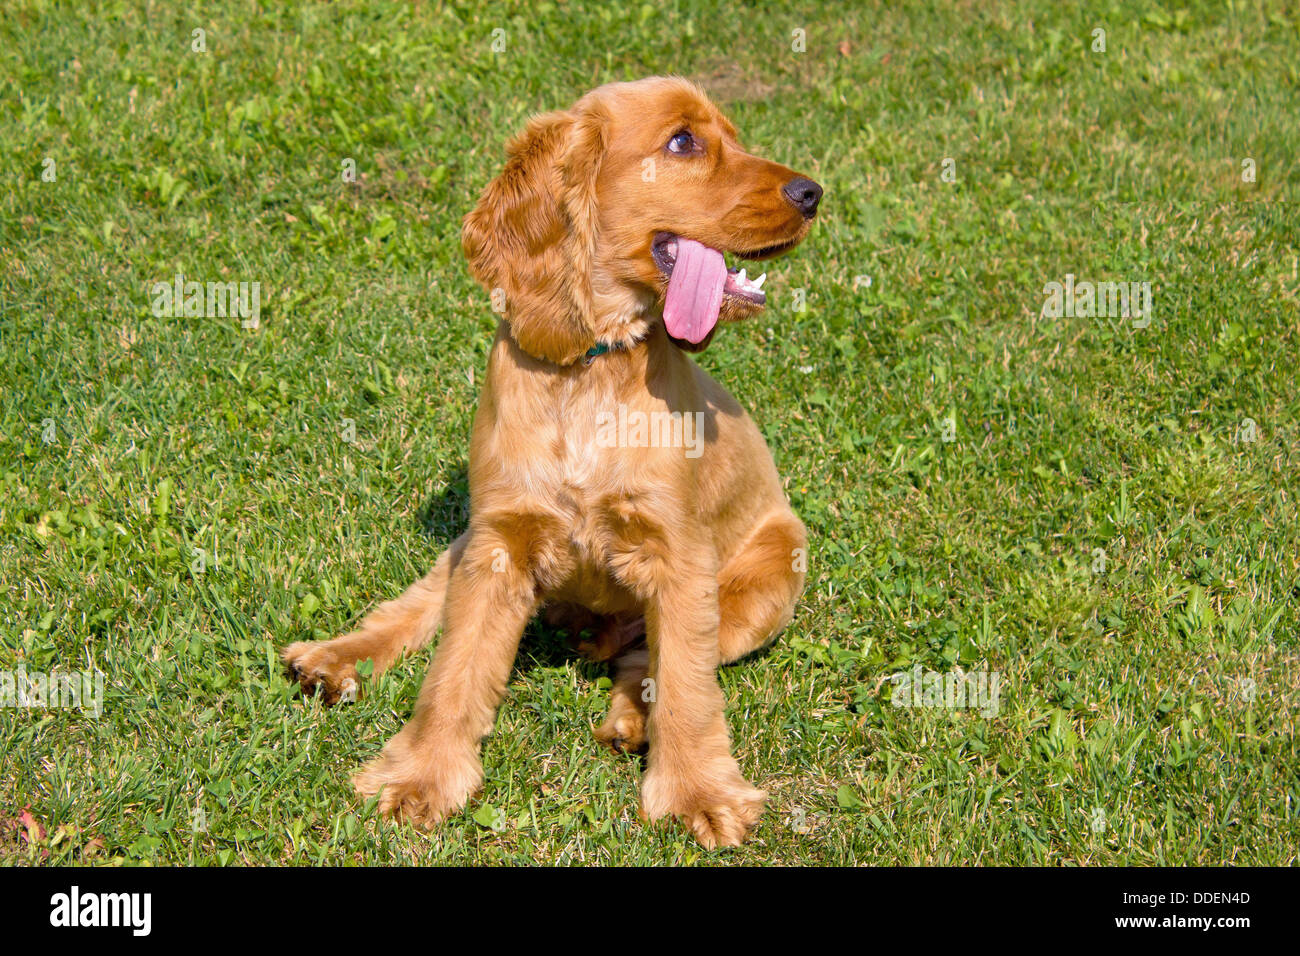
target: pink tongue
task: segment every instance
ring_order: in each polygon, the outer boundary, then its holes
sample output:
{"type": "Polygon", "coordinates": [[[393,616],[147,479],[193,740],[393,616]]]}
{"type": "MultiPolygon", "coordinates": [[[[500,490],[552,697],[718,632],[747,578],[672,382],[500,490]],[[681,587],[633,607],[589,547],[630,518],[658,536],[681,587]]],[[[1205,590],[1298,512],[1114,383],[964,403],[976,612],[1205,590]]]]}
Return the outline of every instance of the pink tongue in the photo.
{"type": "Polygon", "coordinates": [[[728,273],[722,253],[693,240],[678,236],[676,240],[677,248],[675,263],[670,277],[663,314],[666,327],[671,336],[697,344],[705,339],[717,323],[724,287],[728,273]]]}

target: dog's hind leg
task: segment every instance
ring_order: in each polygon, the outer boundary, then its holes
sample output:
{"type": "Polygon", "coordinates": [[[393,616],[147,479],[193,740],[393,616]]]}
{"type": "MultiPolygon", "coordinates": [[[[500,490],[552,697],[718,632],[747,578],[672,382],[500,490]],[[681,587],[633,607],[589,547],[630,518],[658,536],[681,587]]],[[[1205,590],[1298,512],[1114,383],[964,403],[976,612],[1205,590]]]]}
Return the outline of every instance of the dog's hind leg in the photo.
{"type": "Polygon", "coordinates": [[[550,625],[569,632],[569,643],[579,654],[591,661],[609,662],[612,681],[610,709],[604,721],[594,732],[597,739],[616,752],[643,752],[647,744],[646,725],[648,704],[645,700],[649,661],[648,651],[645,645],[645,622],[643,616],[609,615],[598,614],[580,606],[567,604],[552,604],[545,609],[544,616],[550,625]]]}
{"type": "Polygon", "coordinates": [[[804,587],[807,553],[807,535],[803,523],[788,509],[761,521],[718,573],[719,627],[718,635],[721,663],[730,663],[769,644],[792,618],[795,605],[804,587]]]}
{"type": "Polygon", "coordinates": [[[374,674],[380,673],[400,658],[403,653],[417,651],[429,642],[442,624],[444,603],[451,573],[460,560],[469,537],[467,531],[441,555],[430,572],[410,587],[400,596],[381,605],[364,618],[356,630],[328,641],[298,642],[285,647],[280,655],[306,695],[316,691],[325,703],[332,704],[358,685],[356,663],[368,659],[374,662],[374,674]]]}
{"type": "Polygon", "coordinates": [[[638,753],[647,749],[647,736],[649,652],[645,645],[624,651],[612,661],[611,670],[613,683],[610,708],[605,720],[595,731],[596,738],[616,752],[638,753]]]}

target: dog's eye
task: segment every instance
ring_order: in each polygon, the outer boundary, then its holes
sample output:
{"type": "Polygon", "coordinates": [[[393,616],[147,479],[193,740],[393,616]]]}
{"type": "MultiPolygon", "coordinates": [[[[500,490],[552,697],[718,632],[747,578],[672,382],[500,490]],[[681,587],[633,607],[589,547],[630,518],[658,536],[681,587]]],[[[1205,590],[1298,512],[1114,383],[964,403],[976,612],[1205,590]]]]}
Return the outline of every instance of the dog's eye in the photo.
{"type": "Polygon", "coordinates": [[[666,149],[670,152],[678,154],[686,154],[695,150],[696,144],[694,139],[689,131],[680,131],[672,136],[666,145],[666,149]]]}

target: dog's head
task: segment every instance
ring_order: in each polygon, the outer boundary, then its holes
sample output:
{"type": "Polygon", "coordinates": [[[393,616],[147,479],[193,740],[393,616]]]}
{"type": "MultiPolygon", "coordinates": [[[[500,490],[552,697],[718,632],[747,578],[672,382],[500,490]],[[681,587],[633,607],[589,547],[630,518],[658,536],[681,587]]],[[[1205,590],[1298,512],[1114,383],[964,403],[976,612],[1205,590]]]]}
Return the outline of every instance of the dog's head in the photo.
{"type": "Polygon", "coordinates": [[[808,232],[822,194],[821,186],[784,166],[749,154],[739,145],[735,128],[695,85],[679,78],[655,78],[597,88],[569,110],[536,117],[508,146],[508,163],[464,221],[463,244],[472,272],[487,289],[504,294],[504,309],[515,339],[524,350],[562,365],[577,360],[598,341],[618,341],[649,321],[662,320],[670,337],[681,347],[697,351],[707,345],[719,321],[745,318],[766,304],[761,282],[725,265],[724,252],[744,260],[763,260],[793,248],[808,232]]]}

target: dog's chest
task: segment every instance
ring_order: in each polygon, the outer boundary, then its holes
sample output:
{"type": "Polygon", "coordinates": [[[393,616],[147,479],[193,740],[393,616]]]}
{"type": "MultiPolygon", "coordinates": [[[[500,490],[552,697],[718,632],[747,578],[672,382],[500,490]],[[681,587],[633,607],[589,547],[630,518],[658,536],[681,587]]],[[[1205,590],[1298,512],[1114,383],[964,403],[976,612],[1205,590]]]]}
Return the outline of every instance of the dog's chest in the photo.
{"type": "Polygon", "coordinates": [[[680,481],[694,472],[694,460],[703,453],[703,415],[669,411],[665,404],[642,390],[596,385],[580,380],[557,384],[542,400],[526,403],[531,412],[502,423],[499,448],[510,448],[520,485],[551,500],[554,505],[576,516],[642,497],[646,493],[680,481]]]}
{"type": "Polygon", "coordinates": [[[606,424],[611,418],[616,421],[619,407],[626,407],[627,402],[610,389],[583,388],[579,382],[562,390],[557,397],[554,436],[559,481],[564,492],[578,498],[583,505],[590,505],[593,499],[605,498],[613,486],[626,482],[629,463],[626,444],[619,442],[617,434],[610,435],[606,424]]]}
{"type": "Polygon", "coordinates": [[[705,415],[671,410],[666,401],[641,385],[647,376],[598,374],[603,370],[592,367],[566,376],[514,378],[511,387],[496,386],[478,425],[490,431],[474,443],[483,474],[493,476],[480,485],[480,495],[503,495],[519,505],[534,507],[565,522],[577,553],[597,560],[611,543],[607,538],[628,516],[670,500],[682,504],[693,498],[689,489],[697,474],[697,459],[705,453],[705,415]]]}

